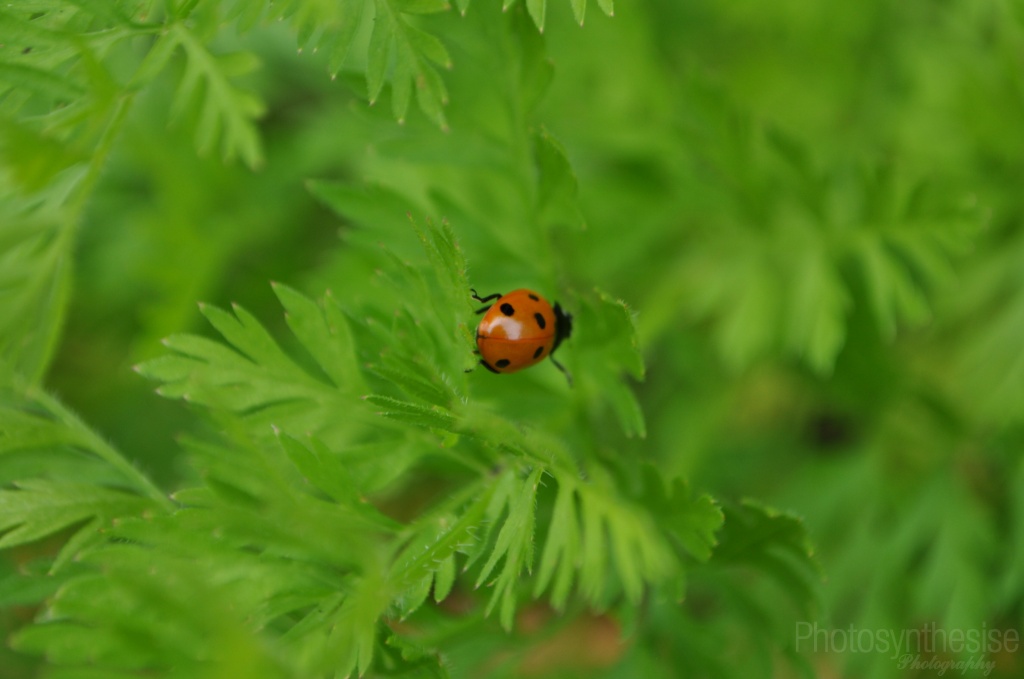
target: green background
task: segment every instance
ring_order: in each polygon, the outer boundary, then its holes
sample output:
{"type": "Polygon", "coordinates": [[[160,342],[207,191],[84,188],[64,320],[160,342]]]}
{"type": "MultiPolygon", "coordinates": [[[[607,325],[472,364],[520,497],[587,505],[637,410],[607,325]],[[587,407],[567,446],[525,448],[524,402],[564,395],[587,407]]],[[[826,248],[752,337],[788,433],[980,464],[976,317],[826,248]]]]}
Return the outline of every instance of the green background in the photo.
{"type": "MultiPolygon", "coordinates": [[[[355,23],[349,2],[119,3],[49,1],[0,9],[0,159],[0,326],[5,408],[34,413],[32,389],[43,387],[167,492],[191,485],[204,475],[180,440],[232,428],[200,405],[162,398],[132,367],[167,353],[160,339],[185,332],[218,339],[195,303],[245,307],[296,356],[271,280],[319,299],[328,289],[350,317],[363,366],[402,356],[459,395],[466,423],[485,412],[567,445],[578,459],[598,460],[618,486],[643,495],[638,469],[651,464],[665,484],[677,478],[722,503],[727,527],[763,504],[797,516],[765,540],[814,545],[813,577],[789,554],[754,560],[722,534],[722,554],[688,572],[685,602],[650,594],[635,606],[612,597],[597,617],[577,595],[561,618],[538,604],[536,629],[523,612],[511,637],[483,615],[466,579],[468,618],[461,636],[422,611],[421,641],[452,663],[452,676],[931,677],[937,669],[905,669],[887,653],[802,645],[795,635],[802,621],[830,630],[995,630],[1001,640],[1024,627],[1024,8],[1020,2],[858,2],[650,0],[617,3],[612,17],[580,1],[457,4],[376,0],[355,23]],[[471,372],[469,297],[452,310],[443,266],[425,256],[415,225],[444,225],[455,235],[470,284],[482,293],[531,287],[578,315],[577,334],[558,351],[576,380],[572,389],[549,363],[509,377],[471,372]],[[374,27],[385,13],[429,36],[381,57],[374,27]],[[148,68],[157,39],[174,25],[188,34],[166,61],[148,68]],[[611,646],[626,639],[606,660],[574,660],[579,648],[611,646]],[[350,28],[352,44],[340,62],[329,41],[350,28]],[[182,85],[200,62],[209,68],[192,90],[182,85]],[[413,90],[406,112],[400,99],[404,72],[413,90]]],[[[426,462],[439,440],[457,452],[475,444],[417,432],[367,494],[391,516],[408,520],[465,478],[445,464],[426,462]]],[[[41,613],[17,575],[62,544],[52,538],[15,549],[5,566],[3,624],[11,634],[41,613]]],[[[27,457],[13,425],[0,425],[2,482],[64,474],[39,445],[27,457]]],[[[57,670],[31,653],[1,652],[0,676],[23,677],[57,670]]],[[[985,655],[996,678],[1024,672],[1020,649],[1007,643],[985,655]]],[[[979,654],[946,652],[920,658],[967,661],[979,654]]],[[[551,497],[540,495],[538,524],[550,517],[551,497]]]]}

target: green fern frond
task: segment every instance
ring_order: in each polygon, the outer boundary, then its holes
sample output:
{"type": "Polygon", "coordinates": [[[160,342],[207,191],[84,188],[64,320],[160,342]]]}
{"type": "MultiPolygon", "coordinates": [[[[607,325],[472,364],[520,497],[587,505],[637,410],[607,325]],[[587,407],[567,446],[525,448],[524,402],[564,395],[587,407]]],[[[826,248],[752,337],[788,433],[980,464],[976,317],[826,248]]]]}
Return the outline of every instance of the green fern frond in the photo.
{"type": "Polygon", "coordinates": [[[577,486],[582,526],[580,541],[581,549],[580,588],[585,597],[601,607],[610,601],[612,592],[608,586],[615,581],[608,576],[615,568],[627,599],[634,602],[639,600],[645,584],[661,584],[680,569],[679,562],[672,554],[664,537],[657,529],[653,516],[637,507],[622,501],[596,487],[577,486]]]}
{"type": "MultiPolygon", "coordinates": [[[[288,634],[295,650],[315,668],[365,671],[375,656],[377,624],[390,611],[403,618],[413,615],[431,595],[442,601],[457,582],[459,557],[475,584],[493,586],[485,613],[496,611],[503,627],[510,629],[518,603],[530,588],[523,576],[534,568],[535,533],[547,536],[533,593],[538,596],[552,586],[552,603],[564,608],[575,585],[583,599],[602,608],[622,596],[635,603],[646,589],[682,579],[684,552],[706,559],[721,517],[707,499],[692,502],[685,490],[650,495],[660,500],[650,505],[630,501],[599,466],[589,468],[590,482],[581,481],[579,468],[563,441],[466,402],[445,373],[463,362],[456,354],[471,340],[464,328],[471,307],[464,259],[450,226],[412,223],[427,267],[417,267],[384,250],[397,290],[398,309],[363,308],[356,319],[340,314],[328,299],[318,305],[290,288],[275,283],[275,290],[287,310],[289,328],[329,379],[313,375],[289,356],[254,317],[236,305],[233,313],[203,305],[202,312],[230,346],[194,336],[175,336],[166,343],[176,353],[140,365],[139,372],[162,382],[161,394],[244,416],[260,451],[239,471],[239,453],[200,445],[197,466],[204,471],[209,491],[178,497],[199,507],[236,506],[241,513],[228,526],[245,536],[246,516],[256,511],[263,535],[288,553],[310,552],[340,560],[340,552],[315,550],[315,526],[325,526],[328,514],[310,498],[331,497],[330,513],[361,526],[348,541],[366,539],[369,529],[381,531],[380,549],[367,542],[358,552],[379,563],[363,568],[353,561],[344,594],[306,614],[288,634]],[[446,456],[478,474],[475,479],[402,530],[373,510],[359,511],[357,500],[368,486],[342,464],[366,421],[360,402],[376,409],[395,425],[393,440],[421,441],[414,429],[442,439],[446,456]],[[551,522],[537,526],[541,481],[549,475],[557,485],[551,522]],[[332,413],[346,412],[347,435],[324,438],[332,413]],[[280,453],[270,453],[259,428],[270,421],[277,425],[280,453]],[[376,343],[386,348],[377,363],[356,360],[376,343]],[[315,493],[295,496],[295,473],[308,480],[315,493]],[[287,535],[284,525],[310,526],[310,534],[287,535]],[[372,392],[361,399],[353,384],[364,385],[372,392]],[[292,498],[286,505],[273,498],[284,490],[292,498]],[[395,346],[394,337],[406,338],[405,347],[395,346]],[[306,444],[300,431],[315,432],[306,444]]],[[[631,314],[624,304],[598,294],[589,311],[581,310],[581,319],[588,328],[594,361],[605,360],[607,367],[595,370],[595,392],[621,380],[622,372],[643,375],[631,314]]],[[[315,190],[343,208],[357,195],[318,184],[315,190]]],[[[642,432],[642,420],[630,420],[640,409],[623,409],[624,422],[642,432]]],[[[419,448],[418,458],[434,454],[419,448]]]]}
{"type": "Polygon", "coordinates": [[[753,566],[779,583],[805,616],[813,616],[820,609],[823,575],[820,564],[814,556],[807,530],[802,519],[794,514],[780,511],[752,500],[747,500],[737,505],[727,504],[723,506],[724,523],[713,559],[720,564],[753,566]]]}
{"type": "Polygon", "coordinates": [[[446,48],[436,37],[413,26],[393,0],[374,0],[375,14],[367,55],[367,94],[371,105],[377,101],[389,72],[392,89],[392,111],[400,122],[405,121],[414,86],[420,108],[429,119],[442,128],[447,128],[443,107],[448,101],[447,89],[435,67],[450,68],[452,63],[446,48]]]}
{"type": "MultiPolygon", "coordinates": [[[[526,7],[538,30],[544,32],[547,0],[524,0],[526,7]]],[[[584,22],[587,4],[587,0],[569,0],[576,21],[582,26],[584,22]]],[[[598,7],[609,17],[614,16],[614,0],[597,0],[598,7]]],[[[503,9],[506,10],[514,4],[517,0],[503,0],[503,9]]],[[[467,6],[470,0],[462,0],[467,6]]]]}
{"type": "Polygon", "coordinates": [[[170,506],[163,493],[116,450],[57,399],[36,387],[24,384],[24,379],[16,375],[7,376],[13,388],[0,393],[0,464],[2,483],[33,477],[64,481],[74,477],[60,474],[70,472],[83,475],[77,480],[132,489],[166,509],[170,506]],[[48,455],[63,462],[51,468],[46,463],[48,455]]]}
{"type": "Polygon", "coordinates": [[[284,286],[275,286],[289,311],[289,323],[300,339],[315,340],[309,350],[326,364],[326,374],[335,379],[350,381],[333,384],[310,373],[284,352],[256,319],[242,308],[235,305],[233,314],[208,305],[201,305],[201,310],[215,328],[233,345],[232,349],[198,336],[182,335],[169,337],[164,343],[177,353],[139,364],[136,369],[140,374],[162,382],[159,392],[167,397],[178,398],[232,412],[248,413],[259,421],[289,429],[293,418],[285,414],[290,406],[300,402],[307,404],[303,416],[322,425],[331,420],[331,412],[350,407],[343,397],[361,389],[361,381],[354,366],[355,355],[344,317],[329,298],[319,306],[284,286]],[[273,422],[272,412],[278,412],[282,417],[273,422]]]}
{"type": "Polygon", "coordinates": [[[269,4],[260,0],[235,0],[228,5],[227,17],[236,22],[240,30],[247,31],[261,22],[288,20],[296,34],[296,41],[300,51],[322,52],[326,55],[328,72],[332,78],[336,78],[344,63],[359,29],[368,3],[363,0],[286,0],[269,4]]]}
{"type": "Polygon", "coordinates": [[[715,130],[714,159],[707,159],[727,178],[719,188],[732,194],[739,209],[725,228],[707,232],[714,243],[697,257],[681,255],[677,275],[665,287],[674,289],[692,317],[716,319],[716,341],[725,364],[741,370],[779,351],[797,356],[820,374],[829,374],[846,340],[848,319],[855,308],[870,309],[882,338],[892,339],[898,327],[918,325],[928,318],[935,294],[952,279],[953,265],[981,224],[976,212],[957,204],[956,196],[941,196],[922,182],[909,181],[894,169],[879,167],[869,172],[839,167],[818,169],[803,142],[772,127],[760,128],[718,100],[710,108],[738,120],[735,126],[715,130]],[[713,274],[724,266],[734,273],[729,278],[713,274]],[[755,163],[765,166],[763,175],[750,173],[755,163]]]}
{"type": "Polygon", "coordinates": [[[504,558],[504,563],[500,573],[492,584],[494,590],[486,610],[488,615],[500,601],[499,618],[504,629],[511,629],[515,607],[516,584],[523,570],[532,570],[535,520],[536,493],[544,470],[536,467],[521,483],[508,502],[508,514],[498,534],[493,548],[476,579],[477,588],[485,582],[499,561],[504,558]]]}
{"type": "Polygon", "coordinates": [[[456,576],[456,554],[482,554],[488,538],[480,536],[481,526],[491,526],[486,520],[489,512],[493,514],[493,507],[502,502],[502,491],[507,488],[506,474],[498,478],[482,479],[466,488],[455,498],[443,503],[415,521],[408,529],[409,539],[402,542],[393,560],[388,579],[397,597],[396,605],[401,617],[406,617],[415,611],[426,598],[430,584],[434,582],[434,599],[442,602],[452,590],[456,576]]]}
{"type": "Polygon", "coordinates": [[[68,539],[52,567],[57,570],[89,544],[94,544],[101,540],[100,529],[107,526],[114,518],[138,515],[145,511],[158,509],[158,505],[151,500],[127,492],[105,489],[99,486],[62,481],[27,480],[18,482],[14,490],[0,490],[0,530],[4,533],[0,539],[0,550],[36,541],[70,527],[76,526],[75,534],[68,539]]]}
{"type": "MultiPolygon", "coordinates": [[[[230,610],[237,601],[238,587],[225,586],[231,579],[225,568],[238,568],[238,562],[217,563],[204,554],[202,559],[188,563],[165,552],[158,552],[133,545],[119,545],[92,551],[87,564],[103,569],[71,579],[54,595],[49,619],[20,631],[11,643],[22,652],[46,653],[51,660],[73,672],[100,672],[103,676],[163,672],[173,666],[182,676],[227,673],[244,679],[285,679],[284,662],[258,641],[230,610]]],[[[254,582],[266,582],[265,574],[258,569],[249,570],[254,582]]]]}
{"type": "Polygon", "coordinates": [[[58,210],[24,205],[15,206],[14,200],[0,202],[0,299],[0,352],[8,370],[15,370],[33,382],[39,380],[49,363],[58,337],[69,292],[69,250],[67,216],[58,210]]]}
{"type": "Polygon", "coordinates": [[[81,48],[74,38],[75,21],[64,10],[69,10],[73,16],[75,11],[66,3],[55,3],[45,10],[10,3],[0,11],[0,33],[5,43],[4,57],[0,62],[0,95],[3,99],[3,112],[10,115],[25,105],[51,106],[56,103],[67,103],[80,97],[87,91],[81,73],[71,68],[81,56],[81,48]]]}
{"type": "MultiPolygon", "coordinates": [[[[578,481],[574,463],[563,469],[536,463],[522,478],[513,465],[484,487],[490,490],[445,504],[422,529],[427,529],[395,557],[393,570],[382,586],[386,605],[393,601],[403,616],[411,615],[426,599],[433,583],[436,597],[443,598],[455,583],[455,552],[467,553],[466,569],[481,561],[475,580],[478,587],[497,572],[488,611],[497,608],[502,625],[510,627],[520,593],[522,572],[532,570],[537,492],[544,473],[553,475],[559,487],[554,520],[543,555],[537,594],[555,580],[554,604],[564,606],[578,571],[581,594],[595,605],[607,605],[619,590],[608,583],[619,582],[628,600],[637,601],[646,586],[661,584],[682,569],[668,536],[673,533],[691,549],[715,531],[714,514],[691,525],[663,517],[670,526],[667,530],[643,507],[618,498],[609,479],[599,486],[578,481]],[[581,523],[572,516],[578,504],[581,523]]],[[[195,337],[174,338],[168,345],[181,353],[141,365],[139,372],[166,382],[160,390],[167,395],[190,394],[191,401],[234,412],[266,412],[278,400],[299,399],[304,412],[316,407],[351,408],[353,394],[338,391],[312,378],[285,355],[253,317],[236,307],[234,315],[206,306],[202,311],[235,349],[195,337]]],[[[394,421],[457,436],[467,432],[487,440],[501,440],[501,447],[538,462],[568,460],[564,453],[552,455],[545,448],[558,447],[491,417],[483,430],[463,409],[449,410],[455,395],[419,379],[393,377],[400,369],[380,374],[411,394],[433,404],[423,405],[375,393],[364,399],[394,421]]],[[[233,462],[207,455],[206,471],[216,492],[226,498],[257,499],[267,494],[259,488],[274,474],[257,466],[251,474],[232,474],[233,462]]],[[[334,478],[321,488],[334,498],[355,487],[339,469],[318,471],[331,453],[315,454],[289,437],[281,436],[287,454],[308,479],[322,473],[334,478]]],[[[320,308],[291,290],[278,285],[278,294],[287,300],[293,328],[305,327],[315,318],[317,330],[305,329],[299,337],[321,341],[327,337],[320,308]]],[[[434,254],[435,264],[453,273],[452,287],[461,280],[463,264],[450,237],[437,229],[423,232],[425,252],[434,254]]],[[[612,346],[621,339],[625,352],[637,350],[629,332],[629,315],[620,306],[616,319],[598,339],[612,346]]],[[[341,660],[348,666],[362,663],[365,651],[353,650],[341,660]]],[[[332,625],[355,613],[339,611],[332,625]]],[[[425,326],[435,324],[421,314],[425,326]]],[[[351,648],[366,648],[364,640],[351,648]]]]}
{"type": "Polygon", "coordinates": [[[564,223],[579,227],[585,226],[585,221],[579,205],[577,179],[563,146],[546,130],[542,129],[534,137],[534,159],[537,169],[537,181],[538,191],[536,211],[539,219],[545,223],[559,224],[564,223]]]}
{"type": "Polygon", "coordinates": [[[177,23],[171,26],[166,36],[182,47],[186,57],[186,63],[171,113],[172,118],[181,116],[186,108],[191,108],[195,101],[201,102],[196,125],[196,145],[201,154],[211,151],[219,139],[223,158],[228,161],[239,155],[250,167],[258,167],[263,161],[261,143],[254,121],[264,113],[264,106],[257,97],[234,86],[230,80],[250,72],[259,65],[254,54],[246,52],[218,55],[212,54],[200,40],[181,24],[177,23]]]}
{"type": "Polygon", "coordinates": [[[891,339],[900,323],[918,324],[930,317],[931,307],[928,292],[953,280],[955,259],[965,253],[981,222],[980,216],[966,196],[957,205],[957,196],[939,195],[936,188],[923,181],[910,183],[887,167],[876,167],[863,171],[855,200],[863,206],[854,218],[860,220],[860,230],[846,244],[851,257],[857,263],[868,291],[868,302],[883,336],[891,339]]]}
{"type": "Polygon", "coordinates": [[[597,421],[601,419],[602,411],[610,406],[627,436],[646,437],[646,426],[642,411],[627,377],[643,379],[645,371],[632,309],[623,301],[614,299],[604,292],[596,289],[593,294],[576,296],[574,307],[573,357],[570,367],[577,363],[588,367],[584,370],[576,370],[576,383],[591,404],[597,421]]]}
{"type": "Polygon", "coordinates": [[[644,466],[642,503],[649,509],[661,528],[670,538],[677,552],[682,552],[699,561],[706,562],[712,555],[718,543],[718,536],[724,520],[723,511],[712,497],[706,494],[693,498],[687,483],[678,478],[668,484],[664,482],[658,469],[649,464],[644,466]]]}

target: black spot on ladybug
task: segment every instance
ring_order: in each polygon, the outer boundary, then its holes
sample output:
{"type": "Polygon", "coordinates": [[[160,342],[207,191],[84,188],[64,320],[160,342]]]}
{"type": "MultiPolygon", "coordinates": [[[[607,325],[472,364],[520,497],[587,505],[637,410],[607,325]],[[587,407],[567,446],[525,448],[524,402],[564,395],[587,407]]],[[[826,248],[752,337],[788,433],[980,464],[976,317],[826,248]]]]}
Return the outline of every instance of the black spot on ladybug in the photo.
{"type": "Polygon", "coordinates": [[[527,296],[531,299],[535,301],[540,301],[538,296],[531,293],[527,296]]]}
{"type": "Polygon", "coordinates": [[[533,356],[535,359],[540,357],[544,350],[544,346],[539,346],[541,347],[538,347],[533,356]]]}
{"type": "Polygon", "coordinates": [[[510,360],[506,359],[500,359],[495,362],[495,366],[499,368],[504,368],[510,365],[510,360]]]}
{"type": "Polygon", "coordinates": [[[500,307],[500,309],[504,315],[509,316],[513,316],[515,312],[514,308],[511,304],[507,303],[503,303],[500,307]]]}
{"type": "Polygon", "coordinates": [[[543,330],[546,326],[546,321],[544,317],[541,313],[537,312],[534,316],[539,327],[543,330]]]}

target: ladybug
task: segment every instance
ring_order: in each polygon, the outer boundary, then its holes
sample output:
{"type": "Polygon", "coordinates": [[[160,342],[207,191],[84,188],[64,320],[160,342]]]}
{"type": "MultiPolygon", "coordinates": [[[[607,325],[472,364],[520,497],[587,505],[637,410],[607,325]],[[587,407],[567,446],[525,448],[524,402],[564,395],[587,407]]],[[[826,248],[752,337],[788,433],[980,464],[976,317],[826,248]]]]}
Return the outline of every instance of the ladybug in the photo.
{"type": "Polygon", "coordinates": [[[570,337],[572,329],[572,316],[563,311],[557,303],[553,306],[537,293],[527,289],[518,289],[504,295],[495,294],[480,298],[475,290],[471,290],[473,298],[482,303],[495,302],[475,312],[484,315],[477,328],[476,339],[481,365],[497,374],[512,373],[531,366],[549,357],[558,369],[571,381],[569,373],[552,355],[562,342],[570,337]]]}

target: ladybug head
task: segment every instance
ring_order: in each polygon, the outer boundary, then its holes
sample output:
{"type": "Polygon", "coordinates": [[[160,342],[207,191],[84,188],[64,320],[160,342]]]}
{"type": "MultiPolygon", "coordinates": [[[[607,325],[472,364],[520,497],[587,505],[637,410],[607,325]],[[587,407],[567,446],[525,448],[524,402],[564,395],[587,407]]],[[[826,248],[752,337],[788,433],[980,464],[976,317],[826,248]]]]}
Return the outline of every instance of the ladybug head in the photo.
{"type": "Polygon", "coordinates": [[[553,308],[556,320],[555,336],[554,345],[552,349],[552,354],[562,341],[567,339],[571,336],[572,328],[572,315],[565,312],[556,301],[553,308]]]}

